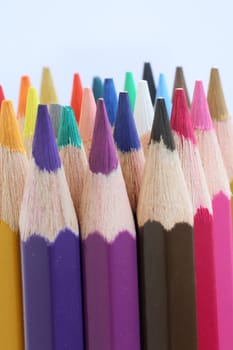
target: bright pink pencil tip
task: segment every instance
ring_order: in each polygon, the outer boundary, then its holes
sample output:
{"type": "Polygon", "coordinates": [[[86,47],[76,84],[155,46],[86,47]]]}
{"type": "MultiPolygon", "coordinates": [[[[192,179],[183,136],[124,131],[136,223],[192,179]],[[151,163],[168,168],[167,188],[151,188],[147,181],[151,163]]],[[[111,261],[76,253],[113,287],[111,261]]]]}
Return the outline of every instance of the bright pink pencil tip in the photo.
{"type": "Polygon", "coordinates": [[[0,107],[3,100],[5,100],[5,97],[4,92],[1,84],[0,87],[0,107]]]}
{"type": "Polygon", "coordinates": [[[193,126],[194,129],[203,130],[212,130],[213,128],[212,121],[206,97],[204,90],[203,83],[201,80],[196,80],[194,90],[191,108],[191,119],[193,126]]]}
{"type": "Polygon", "coordinates": [[[176,89],[174,93],[172,110],[171,117],[171,126],[173,130],[186,139],[187,139],[191,140],[193,144],[196,144],[196,142],[190,117],[184,89],[179,88],[177,89],[176,89]]]}

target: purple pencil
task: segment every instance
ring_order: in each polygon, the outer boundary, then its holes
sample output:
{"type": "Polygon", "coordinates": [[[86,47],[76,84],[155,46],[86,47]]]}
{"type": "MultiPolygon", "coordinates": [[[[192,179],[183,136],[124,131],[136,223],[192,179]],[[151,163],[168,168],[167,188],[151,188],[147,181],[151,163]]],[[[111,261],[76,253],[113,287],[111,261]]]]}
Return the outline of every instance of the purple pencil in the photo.
{"type": "Polygon", "coordinates": [[[20,216],[20,226],[22,262],[25,332],[25,350],[46,350],[83,349],[83,336],[81,290],[80,261],[79,247],[78,224],[62,165],[59,156],[52,125],[46,105],[39,105],[36,126],[28,175],[26,181],[20,216]]]}
{"type": "Polygon", "coordinates": [[[80,217],[82,238],[85,322],[86,340],[86,350],[140,350],[138,288],[136,242],[136,237],[133,217],[123,178],[117,156],[103,99],[98,100],[95,125],[89,159],[90,168],[84,186],[81,203],[80,217]]]}

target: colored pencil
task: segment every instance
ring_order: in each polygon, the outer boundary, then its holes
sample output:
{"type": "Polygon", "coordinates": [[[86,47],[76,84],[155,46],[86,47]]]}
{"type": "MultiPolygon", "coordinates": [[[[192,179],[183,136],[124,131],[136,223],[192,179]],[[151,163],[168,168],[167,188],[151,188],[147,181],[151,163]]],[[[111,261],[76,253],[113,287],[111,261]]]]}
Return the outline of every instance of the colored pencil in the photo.
{"type": "Polygon", "coordinates": [[[101,78],[96,76],[96,77],[93,78],[92,85],[92,89],[95,100],[97,102],[98,99],[103,97],[103,84],[101,78]]]}
{"type": "Polygon", "coordinates": [[[42,104],[46,104],[48,105],[52,103],[58,103],[58,99],[55,87],[52,76],[51,71],[49,67],[44,67],[42,71],[41,83],[40,90],[40,103],[42,104]]]}
{"type": "Polygon", "coordinates": [[[1,283],[0,288],[0,341],[2,349],[11,349],[24,350],[24,345],[22,307],[21,273],[20,266],[19,224],[19,214],[27,168],[27,158],[24,150],[22,141],[12,102],[5,99],[2,104],[0,116],[0,279],[1,283]]]}
{"type": "Polygon", "coordinates": [[[84,289],[85,321],[86,341],[86,349],[119,350],[140,349],[139,320],[136,238],[134,222],[123,178],[119,164],[103,99],[99,99],[98,103],[93,137],[89,159],[90,170],[87,174],[84,186],[81,207],[81,222],[84,289]]]}
{"type": "Polygon", "coordinates": [[[143,150],[142,150],[131,108],[130,103],[129,97],[127,92],[121,92],[119,96],[117,114],[115,126],[114,131],[114,139],[117,147],[118,155],[120,162],[123,175],[125,182],[128,195],[133,212],[136,213],[136,211],[143,173],[145,160],[143,150]]]}
{"type": "Polygon", "coordinates": [[[80,134],[83,141],[87,156],[89,155],[89,152],[93,133],[94,125],[96,110],[96,105],[94,97],[91,89],[89,88],[84,88],[83,93],[80,116],[79,127],[80,134]]]}
{"type": "Polygon", "coordinates": [[[0,85],[0,109],[1,107],[2,101],[5,100],[4,90],[3,89],[2,85],[0,85]]]}
{"type": "Polygon", "coordinates": [[[161,97],[165,99],[165,102],[169,118],[170,118],[171,114],[172,106],[170,97],[168,91],[165,75],[162,73],[160,73],[157,88],[156,99],[159,97],[161,97]]]}
{"type": "Polygon", "coordinates": [[[143,68],[143,74],[142,79],[147,81],[149,89],[151,100],[151,101],[154,106],[156,95],[156,87],[154,78],[150,62],[145,62],[143,68]]]}
{"type": "Polygon", "coordinates": [[[117,98],[117,94],[113,78],[106,78],[105,80],[104,78],[103,92],[103,96],[107,112],[110,123],[112,127],[114,126],[116,117],[117,105],[118,101],[117,98]]]}
{"type": "Polygon", "coordinates": [[[39,101],[39,100],[36,89],[32,87],[29,87],[27,96],[25,114],[25,116],[23,130],[22,136],[23,134],[23,140],[25,149],[28,156],[29,157],[31,156],[31,152],[32,144],[34,133],[36,121],[37,112],[39,101]]]}
{"type": "Polygon", "coordinates": [[[55,136],[57,139],[59,126],[62,110],[62,106],[59,104],[50,104],[49,107],[49,112],[52,122],[55,135],[55,136]]]}
{"type": "Polygon", "coordinates": [[[218,315],[219,341],[219,348],[225,350],[232,349],[233,345],[233,334],[232,330],[233,318],[233,262],[232,249],[233,245],[232,238],[231,215],[230,190],[226,172],[215,132],[211,120],[211,118],[204,92],[203,86],[201,81],[196,81],[191,110],[191,117],[206,177],[212,202],[213,210],[213,225],[214,247],[215,266],[218,315]]]}
{"type": "MultiPolygon", "coordinates": [[[[218,140],[223,159],[228,176],[228,180],[230,184],[231,192],[233,195],[233,126],[232,119],[228,111],[224,96],[224,94],[218,69],[216,68],[212,68],[211,71],[207,96],[209,108],[212,119],[213,124],[218,140]]],[[[231,196],[232,218],[233,221],[233,196],[231,196]]]]}
{"type": "Polygon", "coordinates": [[[176,68],[174,80],[173,86],[172,101],[173,103],[174,93],[176,88],[183,88],[185,92],[187,102],[189,109],[190,107],[190,100],[188,91],[184,74],[183,69],[183,67],[180,66],[176,67],[176,68]]]}
{"type": "Polygon", "coordinates": [[[196,141],[186,100],[184,89],[175,89],[171,119],[171,126],[174,132],[174,137],[176,146],[180,159],[186,182],[192,202],[193,209],[194,223],[195,264],[195,270],[197,285],[197,308],[198,342],[198,349],[203,350],[210,349],[215,350],[219,350],[217,311],[216,278],[215,276],[214,253],[213,220],[213,216],[210,196],[196,141]]]}
{"type": "Polygon", "coordinates": [[[62,163],[65,171],[66,177],[70,191],[74,206],[77,216],[78,216],[81,197],[85,177],[87,168],[87,160],[82,141],[80,136],[75,118],[74,113],[71,107],[67,106],[63,107],[60,122],[58,134],[57,142],[62,163]]]}
{"type": "Polygon", "coordinates": [[[26,105],[28,90],[31,85],[30,79],[29,76],[22,76],[20,81],[20,85],[18,101],[18,107],[17,116],[21,133],[23,130],[24,121],[25,115],[26,105]]]}
{"type": "Polygon", "coordinates": [[[26,350],[76,349],[83,349],[83,341],[80,268],[78,224],[65,176],[60,160],[51,122],[46,105],[39,105],[28,175],[26,181],[20,216],[20,225],[23,283],[25,335],[26,350]]]}
{"type": "Polygon", "coordinates": [[[137,215],[139,230],[139,266],[140,276],[141,310],[142,349],[171,349],[175,350],[188,349],[197,350],[195,287],[193,234],[193,220],[191,203],[170,127],[164,99],[159,98],[156,104],[155,115],[152,129],[150,142],[138,204],[137,215]]]}
{"type": "Polygon", "coordinates": [[[147,153],[148,147],[153,119],[154,110],[152,105],[147,82],[143,80],[139,81],[138,80],[137,88],[135,106],[134,111],[134,115],[137,129],[140,139],[144,152],[145,156],[147,153]]]}
{"type": "Polygon", "coordinates": [[[70,104],[73,109],[77,123],[79,123],[81,107],[82,98],[83,90],[81,79],[79,74],[77,73],[76,72],[73,76],[72,92],[71,96],[71,100],[70,104]]]}
{"type": "Polygon", "coordinates": [[[128,92],[130,103],[132,110],[133,112],[134,110],[136,95],[136,88],[134,79],[133,74],[132,72],[126,72],[125,76],[124,89],[124,90],[128,92]]]}

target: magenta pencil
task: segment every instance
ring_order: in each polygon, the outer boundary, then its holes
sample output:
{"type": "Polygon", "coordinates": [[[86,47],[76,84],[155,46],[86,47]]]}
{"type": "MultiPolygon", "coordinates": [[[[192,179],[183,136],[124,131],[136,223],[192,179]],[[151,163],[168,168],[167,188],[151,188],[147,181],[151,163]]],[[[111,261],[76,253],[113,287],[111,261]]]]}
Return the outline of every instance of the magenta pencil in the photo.
{"type": "Polygon", "coordinates": [[[210,196],[199,152],[194,134],[184,90],[182,89],[176,89],[174,93],[171,120],[171,124],[174,134],[174,138],[189,192],[192,201],[194,221],[195,273],[196,278],[197,306],[198,350],[204,350],[208,349],[215,350],[219,349],[218,329],[217,320],[217,305],[216,284],[214,258],[213,216],[210,196]]]}
{"type": "Polygon", "coordinates": [[[217,306],[219,341],[219,348],[225,350],[232,350],[233,346],[233,334],[232,330],[233,320],[233,256],[232,252],[233,248],[232,236],[231,213],[230,190],[226,171],[217,139],[212,123],[202,83],[201,81],[196,81],[191,110],[191,117],[207,181],[212,202],[213,210],[213,225],[214,253],[216,277],[217,306]]]}
{"type": "Polygon", "coordinates": [[[132,214],[112,135],[103,99],[98,100],[95,124],[89,159],[90,170],[87,174],[84,185],[81,203],[80,219],[82,235],[82,242],[85,318],[86,350],[140,350],[138,288],[136,242],[135,228],[132,214]]]}

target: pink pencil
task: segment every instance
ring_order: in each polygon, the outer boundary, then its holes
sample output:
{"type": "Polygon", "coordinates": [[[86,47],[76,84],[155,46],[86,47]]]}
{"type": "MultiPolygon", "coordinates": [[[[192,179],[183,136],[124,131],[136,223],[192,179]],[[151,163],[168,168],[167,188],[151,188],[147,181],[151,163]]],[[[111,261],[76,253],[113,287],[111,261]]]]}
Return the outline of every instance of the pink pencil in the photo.
{"type": "Polygon", "coordinates": [[[212,201],[213,211],[213,224],[214,252],[216,279],[217,305],[218,317],[219,347],[222,350],[233,350],[233,247],[232,234],[231,213],[230,190],[226,171],[223,161],[215,132],[213,128],[211,119],[202,83],[201,81],[196,81],[191,109],[191,117],[207,181],[212,201]]]}
{"type": "Polygon", "coordinates": [[[214,249],[213,222],[213,216],[210,196],[196,141],[193,129],[184,89],[176,89],[174,92],[171,119],[171,124],[174,134],[174,138],[192,203],[193,207],[194,223],[194,230],[195,264],[197,313],[198,345],[198,350],[219,350],[217,315],[217,301],[215,272],[214,249]]]}
{"type": "Polygon", "coordinates": [[[88,158],[90,149],[92,138],[94,127],[95,118],[96,110],[96,104],[93,93],[91,88],[84,88],[83,91],[81,106],[80,118],[79,123],[79,129],[81,137],[82,140],[84,145],[87,156],[88,158]]]}

